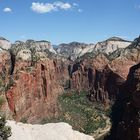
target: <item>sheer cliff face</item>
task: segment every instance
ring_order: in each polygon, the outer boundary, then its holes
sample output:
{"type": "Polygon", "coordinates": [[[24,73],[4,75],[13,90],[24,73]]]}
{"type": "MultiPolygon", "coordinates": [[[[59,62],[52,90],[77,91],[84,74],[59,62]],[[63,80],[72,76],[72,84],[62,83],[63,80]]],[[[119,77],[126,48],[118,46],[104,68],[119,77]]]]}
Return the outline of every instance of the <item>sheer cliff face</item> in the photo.
{"type": "Polygon", "coordinates": [[[54,60],[49,60],[48,58],[48,60],[35,63],[35,66],[26,66],[30,64],[30,62],[25,66],[26,63],[20,63],[16,64],[16,71],[14,71],[14,82],[12,86],[7,90],[6,94],[8,101],[11,112],[12,111],[15,118],[17,120],[27,119],[29,123],[30,122],[36,122],[48,117],[53,117],[58,115],[57,104],[57,98],[59,94],[63,93],[63,88],[58,81],[62,80],[56,75],[62,74],[60,73],[65,71],[62,67],[58,67],[58,66],[54,60]]]}
{"type": "Polygon", "coordinates": [[[111,134],[110,139],[113,140],[125,140],[123,139],[132,140],[139,140],[140,138],[140,62],[139,64],[132,67],[131,67],[127,80],[123,86],[119,94],[121,94],[120,95],[113,107],[112,118],[112,122],[113,122],[111,134]]]}
{"type": "Polygon", "coordinates": [[[108,40],[101,42],[97,43],[95,46],[94,50],[100,52],[108,54],[110,54],[115,51],[119,49],[125,48],[129,46],[131,43],[132,42],[127,41],[117,37],[111,37],[113,38],[109,38],[108,40]]]}
{"type": "Polygon", "coordinates": [[[9,119],[11,117],[11,113],[9,107],[8,108],[8,103],[6,102],[5,91],[5,90],[7,86],[8,81],[9,83],[9,78],[11,66],[11,57],[9,52],[5,50],[1,49],[0,50],[0,96],[1,102],[5,103],[1,105],[3,106],[0,105],[0,110],[6,113],[6,115],[9,119]]]}
{"type": "Polygon", "coordinates": [[[58,115],[58,110],[57,99],[59,95],[63,93],[63,86],[68,77],[67,64],[68,63],[58,59],[53,58],[54,52],[52,56],[49,55],[53,52],[50,52],[51,45],[47,42],[43,42],[27,41],[26,43],[22,42],[16,42],[9,51],[2,50],[0,53],[1,62],[0,69],[1,79],[3,86],[1,85],[3,88],[0,95],[6,95],[5,101],[7,100],[3,106],[1,110],[6,110],[10,109],[7,115],[13,116],[14,119],[18,121],[23,120],[23,119],[29,122],[38,122],[45,118],[54,116],[53,117],[58,115]]]}
{"type": "Polygon", "coordinates": [[[119,91],[120,86],[124,83],[125,79],[118,74],[120,73],[116,73],[110,66],[107,62],[109,62],[104,60],[107,63],[99,63],[97,64],[98,59],[99,61],[99,57],[97,57],[97,62],[96,60],[92,61],[91,60],[91,65],[89,65],[90,63],[86,64],[86,61],[80,62],[82,63],[77,63],[73,65],[73,69],[71,75],[71,88],[76,90],[79,91],[86,90],[90,92],[89,97],[90,100],[93,101],[97,101],[105,103],[109,101],[110,100],[115,100],[119,91]],[[93,62],[95,61],[95,63],[93,62]]]}

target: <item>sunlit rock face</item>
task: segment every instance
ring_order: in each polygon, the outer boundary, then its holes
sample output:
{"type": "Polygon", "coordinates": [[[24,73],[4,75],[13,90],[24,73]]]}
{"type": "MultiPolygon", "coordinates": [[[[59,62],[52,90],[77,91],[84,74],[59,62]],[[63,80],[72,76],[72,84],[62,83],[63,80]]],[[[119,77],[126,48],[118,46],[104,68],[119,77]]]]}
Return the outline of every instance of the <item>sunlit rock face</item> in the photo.
{"type": "Polygon", "coordinates": [[[11,42],[2,37],[0,37],[0,48],[7,50],[10,49],[11,45],[11,42]]]}
{"type": "Polygon", "coordinates": [[[64,92],[63,86],[68,76],[67,67],[67,63],[62,60],[58,60],[57,57],[53,58],[54,53],[50,52],[51,47],[49,42],[45,41],[40,41],[36,42],[32,40],[29,40],[25,42],[18,41],[13,44],[9,54],[10,54],[11,66],[10,64],[9,72],[7,84],[5,91],[6,99],[14,119],[19,121],[23,119],[25,119],[29,122],[35,123],[40,121],[45,118],[54,117],[58,116],[58,109],[57,100],[58,96],[64,92]]]}
{"type": "Polygon", "coordinates": [[[110,54],[115,51],[119,49],[128,47],[131,43],[132,42],[127,41],[117,37],[111,37],[113,38],[109,38],[108,40],[101,42],[97,43],[95,46],[94,51],[100,52],[108,54],[110,54]]]}
{"type": "Polygon", "coordinates": [[[62,55],[66,57],[71,57],[72,60],[75,60],[76,58],[81,56],[85,54],[85,53],[92,52],[93,50],[95,45],[93,44],[88,44],[76,42],[71,42],[73,43],[65,44],[60,44],[57,50],[57,53],[62,55]]]}
{"type": "Polygon", "coordinates": [[[50,117],[54,117],[58,115],[58,109],[57,100],[58,96],[64,92],[63,85],[62,87],[63,83],[67,77],[67,69],[63,66],[61,61],[59,62],[55,60],[47,59],[44,61],[39,61],[35,62],[33,66],[32,65],[30,61],[29,62],[23,61],[19,61],[15,62],[15,66],[13,74],[13,84],[7,89],[6,94],[7,99],[9,104],[9,107],[13,114],[15,119],[19,121],[23,119],[24,117],[29,122],[35,123],[40,121],[45,118],[50,117]]]}
{"type": "MultiPolygon", "coordinates": [[[[18,41],[16,41],[13,45],[12,43],[12,47],[11,50],[14,55],[17,55],[17,53],[23,50],[27,50],[26,51],[30,50],[32,54],[33,53],[34,54],[36,52],[44,52],[48,51],[54,54],[56,54],[56,53],[52,46],[50,42],[42,40],[42,41],[27,40],[26,42],[18,41]]],[[[26,52],[25,53],[26,55],[26,52]]]]}
{"type": "Polygon", "coordinates": [[[93,140],[95,139],[90,136],[86,135],[77,131],[72,130],[72,127],[69,125],[65,123],[53,123],[42,125],[35,125],[27,124],[17,123],[13,121],[8,121],[7,125],[9,125],[12,129],[12,136],[8,139],[11,140],[30,140],[93,140]]]}
{"type": "Polygon", "coordinates": [[[19,59],[24,61],[28,60],[26,61],[31,61],[31,51],[28,49],[24,49],[22,50],[17,53],[16,59],[19,59]]]}
{"type": "Polygon", "coordinates": [[[108,55],[117,50],[123,48],[125,48],[131,44],[131,42],[127,41],[117,37],[112,37],[105,41],[97,43],[96,45],[92,44],[88,44],[76,42],[74,42],[67,44],[60,44],[58,47],[57,52],[62,55],[66,57],[71,57],[72,60],[76,60],[75,59],[82,56],[87,53],[93,53],[97,54],[99,53],[103,53],[108,55]]]}

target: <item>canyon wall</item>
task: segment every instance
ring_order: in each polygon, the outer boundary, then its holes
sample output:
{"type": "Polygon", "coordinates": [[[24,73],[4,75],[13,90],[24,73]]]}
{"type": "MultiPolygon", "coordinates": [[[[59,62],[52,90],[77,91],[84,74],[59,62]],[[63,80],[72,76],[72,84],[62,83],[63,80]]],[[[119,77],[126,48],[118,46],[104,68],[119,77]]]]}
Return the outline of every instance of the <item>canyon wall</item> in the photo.
{"type": "Polygon", "coordinates": [[[140,63],[132,67],[131,68],[129,74],[126,81],[122,87],[120,91],[118,100],[117,100],[113,106],[112,111],[111,120],[112,118],[112,124],[111,135],[107,138],[105,139],[114,140],[125,140],[123,139],[132,140],[139,140],[140,138],[140,63]]]}
{"type": "Polygon", "coordinates": [[[10,114],[10,118],[14,118],[17,121],[24,121],[34,123],[40,122],[43,119],[57,116],[59,111],[58,110],[58,105],[57,100],[58,96],[64,92],[64,86],[67,80],[68,74],[67,67],[67,63],[65,60],[57,58],[52,56],[48,56],[53,52],[50,51],[51,47],[48,42],[37,42],[30,40],[25,43],[23,42],[17,42],[11,46],[10,51],[2,50],[0,54],[1,60],[2,61],[0,66],[1,70],[0,72],[2,76],[1,84],[1,96],[5,101],[4,106],[3,104],[2,109],[8,117],[10,114]],[[9,112],[5,112],[6,109],[9,112]],[[49,50],[49,54],[48,51],[46,51],[49,50]]]}

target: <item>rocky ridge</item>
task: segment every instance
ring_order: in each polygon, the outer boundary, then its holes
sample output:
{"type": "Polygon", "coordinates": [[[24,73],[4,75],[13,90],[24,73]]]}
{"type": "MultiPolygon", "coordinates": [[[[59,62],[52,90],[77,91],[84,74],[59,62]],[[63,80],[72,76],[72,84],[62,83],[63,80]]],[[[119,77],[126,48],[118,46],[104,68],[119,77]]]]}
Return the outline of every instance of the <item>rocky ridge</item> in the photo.
{"type": "Polygon", "coordinates": [[[92,52],[92,49],[93,51],[95,45],[93,44],[88,44],[76,42],[72,42],[68,44],[60,44],[56,50],[58,54],[62,55],[73,60],[77,59],[77,57],[79,57],[88,52],[92,52]]]}
{"type": "Polygon", "coordinates": [[[56,51],[60,54],[65,56],[66,57],[71,57],[72,60],[74,60],[78,58],[79,57],[83,56],[84,54],[91,53],[96,55],[98,53],[104,53],[108,55],[119,49],[122,49],[128,47],[131,43],[130,41],[124,40],[120,38],[116,37],[111,37],[113,38],[110,38],[102,42],[100,42],[96,44],[89,44],[74,42],[67,44],[60,44],[57,49],[56,51]]]}

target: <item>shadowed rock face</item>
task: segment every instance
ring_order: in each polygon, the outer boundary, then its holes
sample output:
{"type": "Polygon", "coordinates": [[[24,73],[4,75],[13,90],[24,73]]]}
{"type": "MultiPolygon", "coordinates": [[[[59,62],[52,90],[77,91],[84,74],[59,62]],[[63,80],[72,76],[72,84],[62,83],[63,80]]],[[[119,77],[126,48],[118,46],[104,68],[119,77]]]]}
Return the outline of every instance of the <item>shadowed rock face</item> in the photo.
{"type": "Polygon", "coordinates": [[[73,65],[73,69],[71,71],[71,89],[74,89],[78,91],[85,90],[90,91],[89,98],[92,101],[106,102],[109,100],[115,100],[117,95],[119,91],[120,86],[124,83],[125,79],[119,75],[120,74],[114,72],[110,67],[109,65],[105,65],[105,63],[103,67],[102,63],[99,67],[100,62],[97,66],[95,61],[95,64],[94,61],[96,60],[92,61],[92,65],[89,64],[91,62],[86,63],[83,61],[84,62],[79,62],[73,65]]]}
{"type": "Polygon", "coordinates": [[[140,138],[140,63],[136,65],[132,67],[131,67],[127,80],[123,86],[119,94],[121,94],[120,95],[118,99],[114,105],[112,109],[112,118],[113,126],[112,124],[111,136],[108,138],[111,140],[125,140],[123,139],[132,140],[139,140],[140,138]]]}
{"type": "Polygon", "coordinates": [[[95,81],[93,87],[92,85],[92,89],[90,93],[92,94],[90,95],[95,97],[94,101],[95,100],[96,101],[107,102],[107,100],[111,100],[113,101],[115,100],[117,96],[121,85],[124,83],[125,79],[123,78],[118,74],[113,71],[110,67],[110,66],[107,65],[104,69],[100,71],[98,70],[96,70],[95,81]]]}

